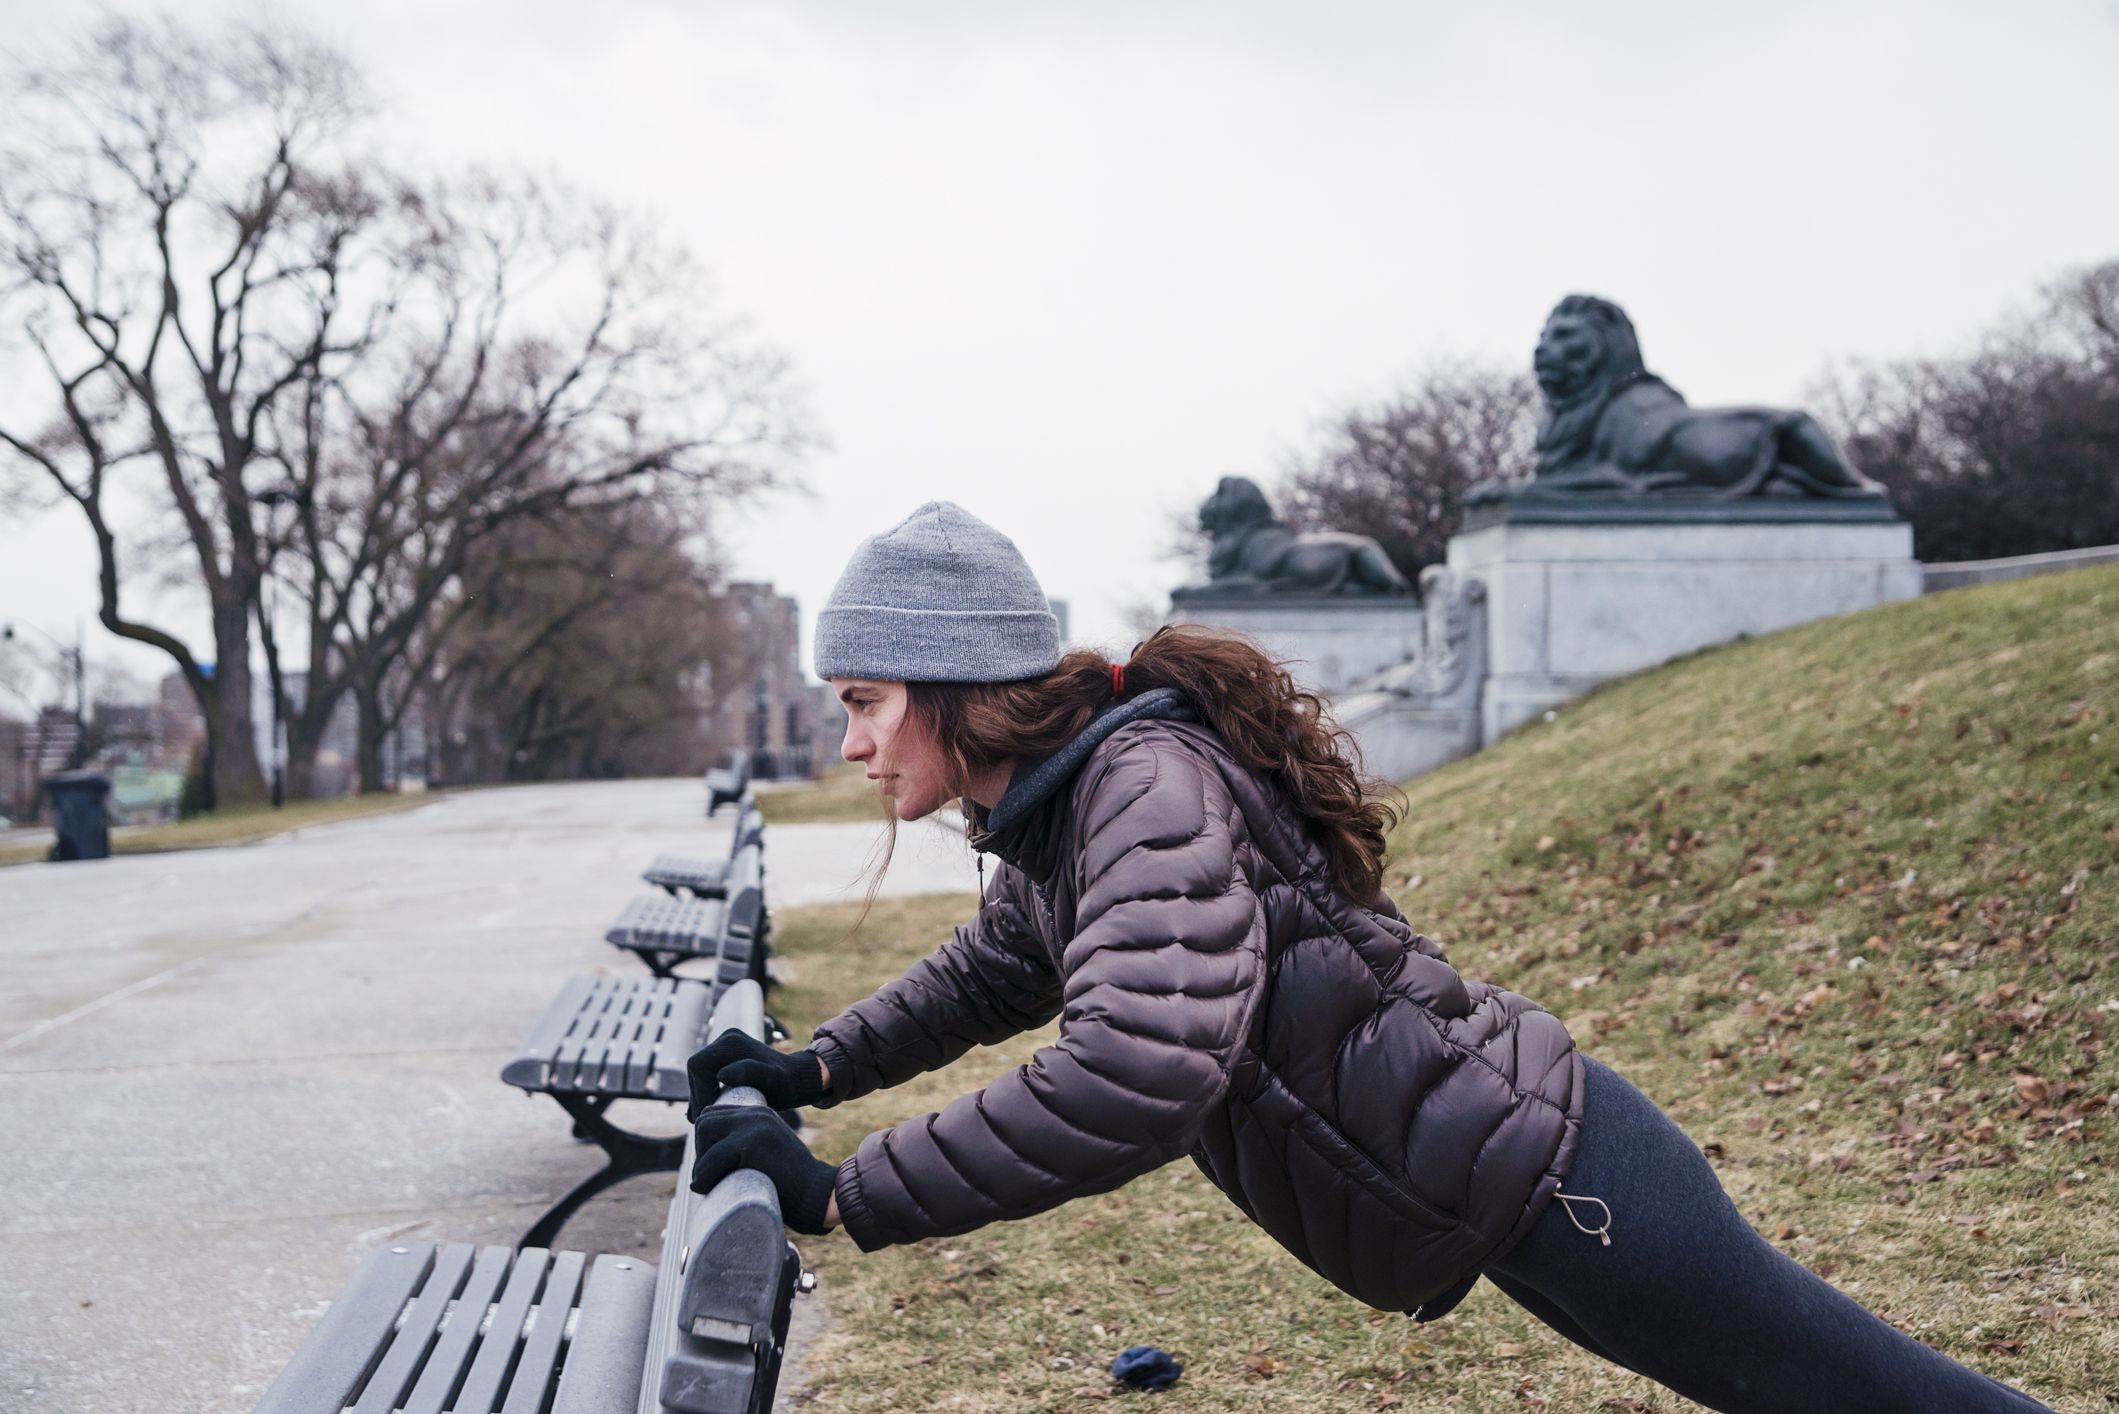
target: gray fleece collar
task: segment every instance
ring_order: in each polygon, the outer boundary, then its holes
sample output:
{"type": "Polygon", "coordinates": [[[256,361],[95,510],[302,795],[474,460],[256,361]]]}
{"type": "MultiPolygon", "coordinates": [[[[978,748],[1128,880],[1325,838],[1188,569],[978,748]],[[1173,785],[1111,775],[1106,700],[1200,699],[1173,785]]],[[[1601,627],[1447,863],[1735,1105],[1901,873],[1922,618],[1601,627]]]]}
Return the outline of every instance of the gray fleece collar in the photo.
{"type": "Polygon", "coordinates": [[[1166,687],[1147,691],[1132,699],[1113,703],[1090,722],[1081,733],[1054,754],[1038,761],[1019,763],[1001,800],[982,820],[974,811],[974,841],[982,847],[994,836],[1021,822],[1071,778],[1097,746],[1122,727],[1140,720],[1198,720],[1197,713],[1179,690],[1166,687]]]}

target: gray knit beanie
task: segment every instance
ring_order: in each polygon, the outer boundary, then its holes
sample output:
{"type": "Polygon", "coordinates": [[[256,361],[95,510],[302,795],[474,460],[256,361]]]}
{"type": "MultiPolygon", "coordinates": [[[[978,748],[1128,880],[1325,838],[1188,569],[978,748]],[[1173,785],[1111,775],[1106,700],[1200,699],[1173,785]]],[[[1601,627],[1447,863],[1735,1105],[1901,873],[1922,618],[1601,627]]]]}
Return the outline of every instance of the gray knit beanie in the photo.
{"type": "Polygon", "coordinates": [[[1057,621],[1035,576],[1012,540],[949,501],[930,501],[893,528],[862,543],[843,572],[816,620],[814,651],[817,676],[929,682],[1002,682],[1037,677],[1051,671],[1061,658],[1057,621]]]}

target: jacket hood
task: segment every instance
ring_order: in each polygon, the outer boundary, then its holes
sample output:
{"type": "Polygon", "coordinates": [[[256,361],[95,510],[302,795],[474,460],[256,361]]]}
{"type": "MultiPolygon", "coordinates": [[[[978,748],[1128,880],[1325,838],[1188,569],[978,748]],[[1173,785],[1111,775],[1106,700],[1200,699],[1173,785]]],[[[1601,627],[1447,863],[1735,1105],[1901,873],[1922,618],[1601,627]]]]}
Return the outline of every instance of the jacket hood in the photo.
{"type": "Polygon", "coordinates": [[[1098,746],[1123,726],[1141,720],[1198,720],[1198,714],[1180,691],[1168,687],[1153,689],[1131,699],[1111,703],[1073,739],[1049,757],[1018,763],[1003,797],[990,812],[969,801],[970,841],[977,850],[994,854],[1041,880],[1049,876],[1051,861],[1040,859],[1038,845],[1056,833],[1032,824],[1045,814],[1042,808],[1066,785],[1098,746]]]}

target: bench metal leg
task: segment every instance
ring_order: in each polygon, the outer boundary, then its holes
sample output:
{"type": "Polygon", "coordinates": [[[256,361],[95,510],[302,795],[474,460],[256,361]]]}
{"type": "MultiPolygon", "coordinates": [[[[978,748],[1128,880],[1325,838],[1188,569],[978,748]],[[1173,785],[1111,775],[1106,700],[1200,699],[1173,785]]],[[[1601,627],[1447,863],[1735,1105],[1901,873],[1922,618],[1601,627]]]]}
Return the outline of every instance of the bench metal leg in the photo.
{"type": "Polygon", "coordinates": [[[607,1164],[571,1189],[527,1231],[517,1246],[549,1248],[565,1223],[586,1201],[619,1182],[641,1174],[676,1171],[681,1165],[687,1136],[658,1137],[638,1134],[611,1123],[604,1114],[610,1103],[610,1098],[553,1092],[553,1096],[574,1120],[573,1135],[595,1141],[606,1153],[607,1164]]]}

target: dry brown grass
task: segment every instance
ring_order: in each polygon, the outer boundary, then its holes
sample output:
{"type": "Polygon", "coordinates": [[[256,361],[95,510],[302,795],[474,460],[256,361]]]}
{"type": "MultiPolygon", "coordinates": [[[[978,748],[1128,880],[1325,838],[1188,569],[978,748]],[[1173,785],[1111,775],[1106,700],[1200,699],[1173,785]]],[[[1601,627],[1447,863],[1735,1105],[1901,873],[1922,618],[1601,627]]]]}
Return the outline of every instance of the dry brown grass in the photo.
{"type": "MultiPolygon", "coordinates": [[[[291,801],[279,809],[265,806],[210,812],[174,823],[115,831],[111,840],[113,854],[153,853],[247,844],[304,827],[406,811],[442,799],[441,793],[386,793],[337,799],[291,801]]],[[[0,849],[0,865],[40,862],[47,858],[48,847],[40,845],[0,849]]]]}
{"type": "Polygon", "coordinates": [[[856,763],[841,763],[829,768],[817,780],[788,785],[761,784],[753,789],[756,802],[767,823],[880,822],[884,817],[875,783],[866,780],[864,767],[856,763]]]}

